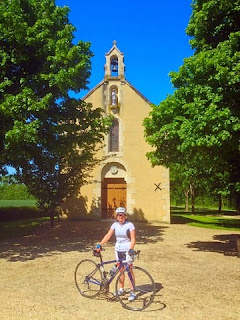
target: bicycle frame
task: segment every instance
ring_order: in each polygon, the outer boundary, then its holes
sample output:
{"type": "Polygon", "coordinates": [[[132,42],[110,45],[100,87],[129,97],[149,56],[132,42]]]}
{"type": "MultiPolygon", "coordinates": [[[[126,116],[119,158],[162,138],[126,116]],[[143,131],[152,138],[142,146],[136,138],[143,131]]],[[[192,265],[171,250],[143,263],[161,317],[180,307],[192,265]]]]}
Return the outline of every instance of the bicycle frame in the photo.
{"type": "Polygon", "coordinates": [[[111,285],[110,284],[116,276],[121,270],[123,267],[127,271],[129,279],[133,287],[134,287],[134,282],[131,271],[130,266],[127,261],[123,259],[118,261],[116,260],[107,261],[103,261],[102,258],[101,253],[100,256],[100,263],[98,263],[96,268],[88,275],[86,277],[87,281],[100,286],[102,285],[102,282],[96,280],[95,282],[91,277],[99,268],[103,274],[104,280],[108,280],[103,284],[107,285],[111,285]],[[108,279],[106,277],[106,273],[104,270],[104,266],[110,264],[112,264],[117,262],[118,266],[114,274],[108,279]]]}

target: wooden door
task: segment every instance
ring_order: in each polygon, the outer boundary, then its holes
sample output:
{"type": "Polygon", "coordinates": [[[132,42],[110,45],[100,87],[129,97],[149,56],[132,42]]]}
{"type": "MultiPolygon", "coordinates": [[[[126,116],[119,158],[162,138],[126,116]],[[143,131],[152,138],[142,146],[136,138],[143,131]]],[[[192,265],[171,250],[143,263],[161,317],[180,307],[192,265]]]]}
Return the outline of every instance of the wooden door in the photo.
{"type": "Polygon", "coordinates": [[[114,218],[114,213],[116,208],[122,206],[122,207],[126,207],[126,183],[123,178],[106,178],[102,183],[102,219],[109,219],[114,218]]]}

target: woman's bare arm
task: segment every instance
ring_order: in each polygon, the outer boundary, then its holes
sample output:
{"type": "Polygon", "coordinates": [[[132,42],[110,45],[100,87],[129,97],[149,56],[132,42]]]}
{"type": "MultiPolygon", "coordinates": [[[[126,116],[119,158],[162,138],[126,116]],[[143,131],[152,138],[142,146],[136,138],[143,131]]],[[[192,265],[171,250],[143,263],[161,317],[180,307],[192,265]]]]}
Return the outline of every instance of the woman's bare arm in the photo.
{"type": "Polygon", "coordinates": [[[130,239],[131,237],[130,249],[133,249],[135,245],[136,241],[136,234],[135,229],[131,231],[130,232],[130,239]]]}
{"type": "Polygon", "coordinates": [[[112,236],[114,232],[113,228],[112,230],[111,228],[108,232],[103,238],[100,243],[100,245],[103,245],[109,241],[112,236]]]}

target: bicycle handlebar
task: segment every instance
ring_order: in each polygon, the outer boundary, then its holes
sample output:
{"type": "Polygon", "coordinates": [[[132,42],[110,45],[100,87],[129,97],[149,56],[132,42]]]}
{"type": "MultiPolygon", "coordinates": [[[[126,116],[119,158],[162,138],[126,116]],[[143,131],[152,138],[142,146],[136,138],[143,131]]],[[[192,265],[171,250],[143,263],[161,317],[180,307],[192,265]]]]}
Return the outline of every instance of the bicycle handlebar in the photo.
{"type": "Polygon", "coordinates": [[[135,258],[138,258],[139,260],[139,256],[141,251],[139,250],[135,251],[134,249],[133,252],[129,253],[128,251],[128,253],[132,260],[134,261],[135,258]]]}
{"type": "MultiPolygon", "coordinates": [[[[131,259],[133,262],[135,258],[139,259],[139,256],[141,251],[139,250],[135,251],[134,249],[129,255],[129,252],[127,252],[127,254],[131,259]]],[[[105,248],[104,250],[101,246],[101,248],[95,248],[91,249],[93,250],[93,255],[100,258],[101,260],[102,258],[102,256],[101,251],[105,251],[105,248]]]]}

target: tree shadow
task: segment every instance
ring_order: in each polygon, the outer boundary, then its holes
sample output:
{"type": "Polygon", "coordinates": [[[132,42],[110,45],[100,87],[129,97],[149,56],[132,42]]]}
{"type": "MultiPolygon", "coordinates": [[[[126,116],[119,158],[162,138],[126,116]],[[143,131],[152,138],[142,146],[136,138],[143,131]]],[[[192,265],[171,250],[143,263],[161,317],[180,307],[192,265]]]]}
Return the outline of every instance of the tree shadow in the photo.
{"type": "MultiPolygon", "coordinates": [[[[196,224],[196,223],[203,226],[207,226],[220,227],[230,229],[235,229],[240,227],[240,219],[233,217],[235,218],[225,218],[221,216],[223,215],[216,216],[213,217],[215,218],[211,221],[200,221],[196,219],[194,219],[194,216],[186,217],[188,216],[183,216],[180,214],[171,214],[170,220],[172,225],[173,224],[196,224]]],[[[202,212],[203,213],[197,213],[197,215],[201,215],[205,216],[207,215],[202,212]]]]}
{"type": "Polygon", "coordinates": [[[224,234],[222,235],[215,235],[213,238],[214,241],[208,241],[204,242],[202,241],[192,242],[188,244],[187,245],[188,248],[195,249],[195,251],[214,252],[215,252],[226,255],[227,256],[238,256],[237,244],[237,240],[239,236],[240,235],[234,234],[224,234]]]}
{"type": "Polygon", "coordinates": [[[93,198],[89,211],[87,204],[89,202],[87,197],[80,196],[78,197],[74,197],[68,198],[63,202],[59,208],[59,215],[62,219],[66,219],[66,218],[70,219],[81,220],[100,220],[100,198],[93,198]]]}
{"type": "Polygon", "coordinates": [[[148,221],[145,217],[145,215],[142,209],[139,209],[135,208],[134,207],[133,212],[130,216],[130,220],[142,222],[148,222],[148,221]]]}
{"type": "Polygon", "coordinates": [[[137,243],[147,244],[150,243],[162,242],[164,240],[163,237],[165,230],[169,228],[168,226],[161,226],[155,225],[148,223],[143,223],[137,222],[133,224],[135,224],[136,230],[137,243]]]}
{"type": "MultiPolygon", "coordinates": [[[[99,242],[109,229],[109,228],[113,221],[106,221],[102,222],[98,221],[78,221],[67,220],[57,222],[53,228],[49,224],[49,222],[43,224],[37,227],[32,232],[25,236],[0,241],[0,258],[5,259],[11,262],[21,261],[22,262],[48,256],[58,255],[64,252],[69,252],[73,251],[80,252],[91,252],[93,247],[99,242]]],[[[159,241],[163,241],[163,234],[166,227],[161,227],[139,222],[135,224],[137,232],[137,243],[154,243],[159,241]]],[[[114,239],[111,239],[110,244],[114,245],[114,239]]]]}
{"type": "MultiPolygon", "coordinates": [[[[205,207],[201,207],[199,208],[195,208],[195,214],[198,215],[207,215],[226,216],[239,216],[239,213],[235,210],[230,210],[232,209],[226,210],[228,209],[223,210],[222,209],[220,213],[219,210],[212,208],[205,207]]],[[[170,209],[172,214],[192,214],[191,210],[187,211],[186,212],[184,207],[173,206],[172,205],[170,209]]]]}
{"type": "Polygon", "coordinates": [[[170,223],[173,224],[187,224],[194,221],[193,219],[186,217],[180,216],[182,215],[175,214],[171,214],[170,217],[170,223]]]}

